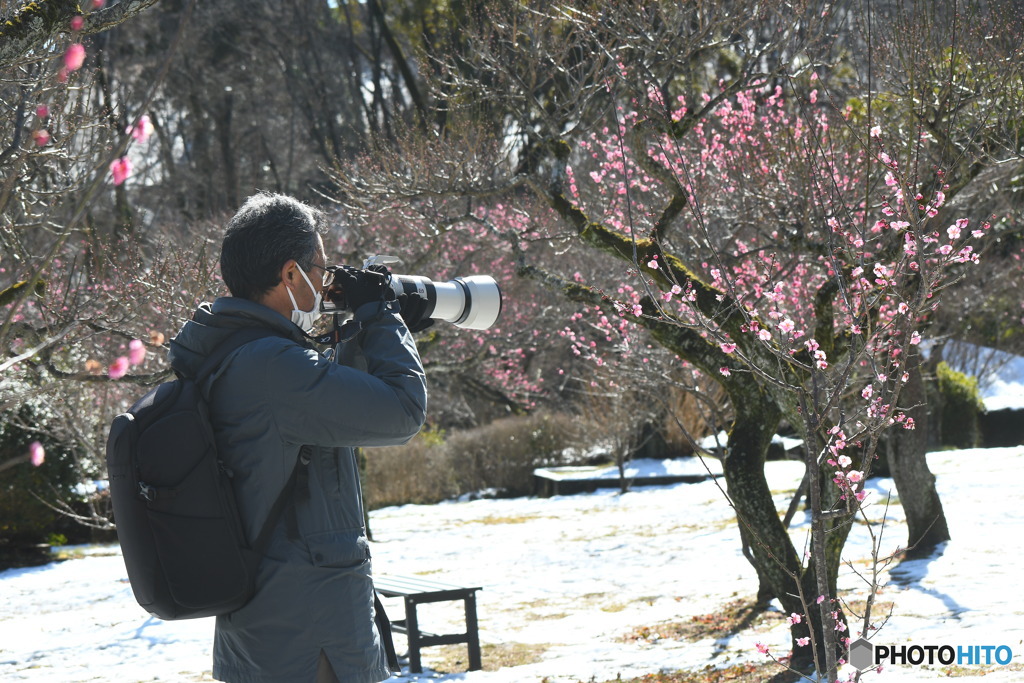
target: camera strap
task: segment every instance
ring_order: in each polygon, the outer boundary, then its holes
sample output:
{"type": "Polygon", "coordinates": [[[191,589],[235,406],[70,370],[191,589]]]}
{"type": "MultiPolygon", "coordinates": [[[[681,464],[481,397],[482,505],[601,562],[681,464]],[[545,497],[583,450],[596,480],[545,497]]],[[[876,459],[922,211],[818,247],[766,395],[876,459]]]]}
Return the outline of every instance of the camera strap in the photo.
{"type": "Polygon", "coordinates": [[[354,338],[363,330],[363,323],[353,318],[340,325],[338,325],[336,321],[334,329],[325,334],[312,338],[317,344],[335,346],[341,343],[347,342],[354,338]]]}

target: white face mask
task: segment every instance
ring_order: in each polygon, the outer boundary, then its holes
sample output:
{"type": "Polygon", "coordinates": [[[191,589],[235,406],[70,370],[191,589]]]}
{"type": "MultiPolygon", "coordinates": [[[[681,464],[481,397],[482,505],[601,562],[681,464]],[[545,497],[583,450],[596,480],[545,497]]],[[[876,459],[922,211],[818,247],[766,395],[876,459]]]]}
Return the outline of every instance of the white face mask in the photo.
{"type": "Polygon", "coordinates": [[[303,270],[300,265],[299,270],[303,278],[311,290],[314,294],[314,301],[312,310],[308,311],[299,310],[296,300],[290,289],[287,289],[293,308],[291,312],[291,321],[298,326],[305,332],[309,333],[313,328],[315,322],[321,314],[321,309],[322,293],[314,287],[303,270]]]}

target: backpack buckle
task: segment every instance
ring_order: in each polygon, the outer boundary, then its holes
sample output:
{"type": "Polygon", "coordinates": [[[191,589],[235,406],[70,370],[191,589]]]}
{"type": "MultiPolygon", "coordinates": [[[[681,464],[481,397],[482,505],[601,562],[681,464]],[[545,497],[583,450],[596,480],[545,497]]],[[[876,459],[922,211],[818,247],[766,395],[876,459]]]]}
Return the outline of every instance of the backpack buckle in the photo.
{"type": "Polygon", "coordinates": [[[149,502],[155,502],[157,495],[156,489],[143,482],[139,481],[139,496],[143,499],[149,502]]]}

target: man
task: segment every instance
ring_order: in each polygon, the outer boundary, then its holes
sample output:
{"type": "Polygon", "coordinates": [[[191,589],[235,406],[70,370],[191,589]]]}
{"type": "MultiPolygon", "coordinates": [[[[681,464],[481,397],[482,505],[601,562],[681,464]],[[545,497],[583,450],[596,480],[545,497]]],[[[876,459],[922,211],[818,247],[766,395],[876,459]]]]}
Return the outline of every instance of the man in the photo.
{"type": "Polygon", "coordinates": [[[325,228],[323,214],[287,196],[260,194],[249,198],[230,222],[222,245],[221,272],[231,295],[200,306],[171,343],[169,358],[177,373],[193,376],[209,353],[239,327],[261,327],[276,334],[247,343],[227,357],[208,383],[211,419],[224,465],[232,474],[238,506],[251,542],[258,534],[298,461],[302,474],[273,533],[258,573],[256,595],[246,606],[216,621],[213,676],[232,683],[340,681],[347,683],[372,683],[390,677],[382,633],[375,626],[370,553],[364,528],[355,447],[403,444],[417,433],[425,418],[426,390],[422,365],[408,327],[385,299],[384,277],[366,271],[328,270],[320,232],[325,228]],[[342,349],[342,365],[317,353],[307,334],[318,314],[320,303],[336,275],[359,331],[342,349]]]}

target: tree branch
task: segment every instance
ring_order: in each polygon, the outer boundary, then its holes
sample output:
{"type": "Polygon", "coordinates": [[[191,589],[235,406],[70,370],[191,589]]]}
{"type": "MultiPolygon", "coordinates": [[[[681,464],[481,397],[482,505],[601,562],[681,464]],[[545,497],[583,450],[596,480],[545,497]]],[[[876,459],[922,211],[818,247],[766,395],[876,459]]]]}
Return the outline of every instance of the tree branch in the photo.
{"type": "MultiPolygon", "coordinates": [[[[82,13],[79,0],[35,0],[24,5],[13,14],[0,20],[0,69],[7,69],[27,55],[41,48],[56,36],[70,32],[70,20],[82,13]]],[[[89,13],[81,30],[82,34],[95,34],[112,28],[128,20],[155,4],[159,0],[123,0],[117,3],[89,13]]]]}

